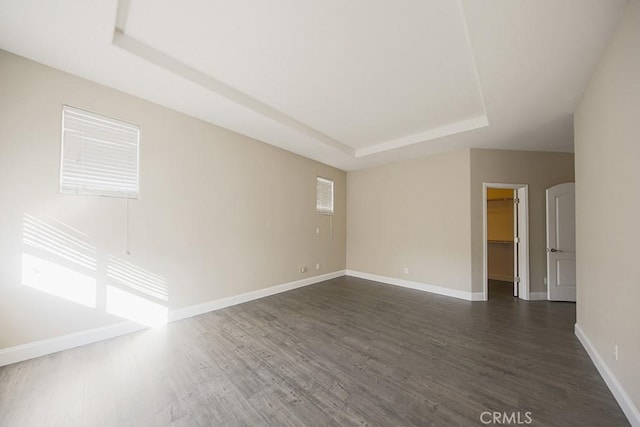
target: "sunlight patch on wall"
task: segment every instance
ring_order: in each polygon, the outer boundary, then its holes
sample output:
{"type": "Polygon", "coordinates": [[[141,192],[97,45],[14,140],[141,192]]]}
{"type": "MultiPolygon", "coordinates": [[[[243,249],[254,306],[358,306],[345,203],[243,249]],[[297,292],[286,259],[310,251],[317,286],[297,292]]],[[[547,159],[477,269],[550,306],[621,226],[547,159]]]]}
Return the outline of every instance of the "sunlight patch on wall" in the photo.
{"type": "Polygon", "coordinates": [[[107,299],[106,312],[135,322],[150,326],[162,325],[167,323],[168,309],[164,304],[168,299],[168,288],[166,280],[162,277],[147,271],[135,265],[110,255],[108,261],[107,274],[109,281],[106,294],[107,299]]]}
{"type": "Polygon", "coordinates": [[[22,284],[29,287],[85,306],[95,308],[96,304],[96,279],[55,263],[29,254],[23,253],[22,260],[22,284]]]}
{"type": "Polygon", "coordinates": [[[88,307],[96,308],[96,280],[93,276],[96,266],[96,248],[81,240],[87,236],[74,229],[52,218],[44,221],[26,213],[23,218],[23,242],[25,246],[25,250],[22,255],[22,271],[21,281],[23,285],[88,307]]]}
{"type": "MultiPolygon", "coordinates": [[[[98,280],[97,248],[86,242],[88,236],[51,217],[43,220],[26,213],[23,218],[22,284],[29,287],[87,307],[97,308],[98,280]]],[[[164,278],[114,256],[107,256],[106,281],[100,283],[100,290],[104,292],[106,299],[105,305],[100,304],[100,309],[104,308],[107,313],[148,326],[167,324],[168,314],[168,284],[164,278]]]]}
{"type": "Polygon", "coordinates": [[[96,270],[96,248],[81,240],[87,236],[78,231],[60,222],[50,218],[48,222],[44,221],[25,213],[23,221],[23,242],[28,246],[82,266],[91,270],[96,270]]]}
{"type": "Polygon", "coordinates": [[[168,288],[166,280],[162,277],[147,271],[131,263],[125,261],[113,256],[109,256],[108,263],[107,275],[111,281],[115,281],[121,285],[157,299],[164,301],[168,301],[168,288]]]}
{"type": "Polygon", "coordinates": [[[106,312],[135,322],[149,326],[156,326],[166,324],[168,316],[168,309],[161,305],[128,292],[113,286],[108,285],[106,295],[107,299],[106,312]]]}

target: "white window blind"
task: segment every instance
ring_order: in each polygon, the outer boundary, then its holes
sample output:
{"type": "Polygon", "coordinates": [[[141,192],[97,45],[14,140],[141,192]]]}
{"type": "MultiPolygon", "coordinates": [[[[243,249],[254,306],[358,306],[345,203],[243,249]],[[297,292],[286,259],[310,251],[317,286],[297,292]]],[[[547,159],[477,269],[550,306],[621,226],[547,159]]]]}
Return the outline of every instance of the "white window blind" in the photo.
{"type": "Polygon", "coordinates": [[[317,188],[316,209],[317,213],[329,215],[334,215],[334,184],[333,180],[328,179],[320,177],[317,177],[317,188]]]}
{"type": "Polygon", "coordinates": [[[60,191],[64,193],[111,196],[129,198],[137,198],[139,193],[139,126],[64,105],[63,110],[60,191]]]}

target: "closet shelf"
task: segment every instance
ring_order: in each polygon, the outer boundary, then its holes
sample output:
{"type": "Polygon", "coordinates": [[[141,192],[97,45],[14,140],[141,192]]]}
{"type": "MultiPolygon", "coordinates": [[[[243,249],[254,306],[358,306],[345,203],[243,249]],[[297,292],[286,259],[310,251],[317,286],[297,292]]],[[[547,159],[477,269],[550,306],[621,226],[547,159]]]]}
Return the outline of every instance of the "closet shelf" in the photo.
{"type": "Polygon", "coordinates": [[[511,240],[488,240],[488,243],[497,244],[512,244],[515,243],[511,240]]]}

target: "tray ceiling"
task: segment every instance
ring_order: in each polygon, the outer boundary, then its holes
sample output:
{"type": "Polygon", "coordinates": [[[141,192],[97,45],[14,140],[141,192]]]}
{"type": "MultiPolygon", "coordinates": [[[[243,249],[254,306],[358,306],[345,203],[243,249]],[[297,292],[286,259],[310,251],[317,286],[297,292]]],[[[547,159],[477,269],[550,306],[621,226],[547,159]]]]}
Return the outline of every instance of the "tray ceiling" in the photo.
{"type": "Polygon", "coordinates": [[[392,2],[350,1],[261,1],[149,0],[92,1],[0,0],[0,48],[143,98],[302,155],[348,170],[457,148],[474,147],[572,151],[572,112],[599,56],[624,9],[627,0],[520,0],[489,0],[482,2],[441,0],[392,2]]]}

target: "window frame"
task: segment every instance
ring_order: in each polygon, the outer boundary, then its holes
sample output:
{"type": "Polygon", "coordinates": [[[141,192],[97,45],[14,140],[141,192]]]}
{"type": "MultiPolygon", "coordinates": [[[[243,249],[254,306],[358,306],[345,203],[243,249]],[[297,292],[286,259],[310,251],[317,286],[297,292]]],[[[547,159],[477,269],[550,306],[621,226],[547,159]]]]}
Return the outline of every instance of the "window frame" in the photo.
{"type": "Polygon", "coordinates": [[[333,179],[327,178],[320,176],[316,176],[316,213],[322,215],[334,215],[335,211],[335,184],[333,179]],[[320,198],[321,194],[320,192],[322,184],[329,184],[330,200],[330,207],[324,207],[320,205],[320,198]]]}
{"type": "Polygon", "coordinates": [[[63,103],[62,110],[60,155],[59,174],[59,190],[60,194],[70,194],[92,196],[109,197],[131,199],[139,199],[140,195],[140,146],[141,130],[139,125],[109,116],[69,105],[63,103]],[[65,132],[68,128],[64,125],[67,118],[67,112],[85,115],[91,118],[104,121],[113,125],[134,130],[136,135],[135,142],[135,171],[136,175],[135,186],[135,191],[123,189],[106,190],[88,185],[85,187],[75,187],[67,182],[65,182],[65,132]]]}

